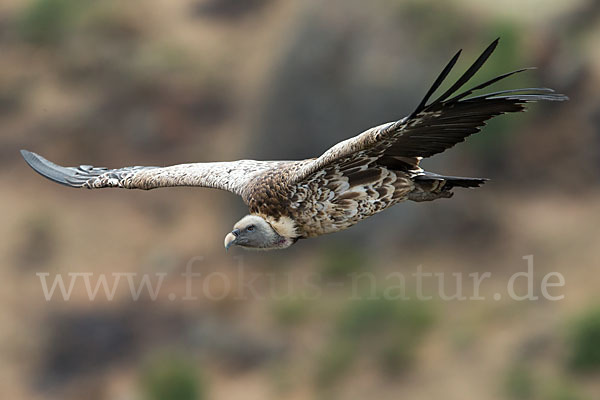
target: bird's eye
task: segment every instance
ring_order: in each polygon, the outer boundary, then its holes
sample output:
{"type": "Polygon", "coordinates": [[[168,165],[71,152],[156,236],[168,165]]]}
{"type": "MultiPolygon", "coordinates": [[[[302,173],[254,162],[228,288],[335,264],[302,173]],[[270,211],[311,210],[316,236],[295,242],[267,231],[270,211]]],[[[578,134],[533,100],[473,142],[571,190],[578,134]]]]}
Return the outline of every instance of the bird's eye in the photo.
{"type": "Polygon", "coordinates": [[[247,231],[251,232],[254,231],[255,227],[254,225],[251,225],[247,227],[247,231]]]}

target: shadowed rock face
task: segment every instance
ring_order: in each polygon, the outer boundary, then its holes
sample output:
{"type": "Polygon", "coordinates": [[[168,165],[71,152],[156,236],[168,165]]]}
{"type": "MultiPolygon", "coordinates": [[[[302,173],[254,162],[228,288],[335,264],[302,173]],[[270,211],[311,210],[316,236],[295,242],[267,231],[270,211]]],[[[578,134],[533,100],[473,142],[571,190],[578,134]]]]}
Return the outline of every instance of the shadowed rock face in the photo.
{"type": "Polygon", "coordinates": [[[191,12],[198,17],[207,17],[228,20],[233,20],[258,12],[274,0],[246,0],[242,1],[234,0],[210,0],[208,1],[198,1],[192,5],[191,12]]]}
{"type": "Polygon", "coordinates": [[[69,383],[72,379],[101,371],[110,365],[128,358],[137,353],[140,345],[136,340],[136,331],[135,322],[127,312],[120,311],[116,312],[90,312],[55,315],[49,321],[48,333],[38,372],[38,385],[43,389],[58,386],[69,383]]]}
{"type": "MultiPolygon", "coordinates": [[[[369,55],[365,53],[366,40],[357,40],[358,28],[349,23],[331,24],[315,10],[309,9],[307,17],[300,22],[287,46],[282,50],[269,85],[266,89],[253,133],[257,138],[250,149],[257,158],[272,158],[275,153],[279,158],[298,159],[313,157],[337,142],[355,135],[368,128],[382,122],[396,119],[408,112],[415,100],[412,96],[418,84],[412,80],[403,80],[399,74],[391,86],[375,86],[369,73],[369,55]]],[[[410,59],[400,60],[392,54],[389,61],[404,71],[410,59]]],[[[376,50],[370,50],[380,56],[385,50],[384,46],[373,46],[376,50]]],[[[402,54],[404,46],[398,42],[395,51],[402,54]]]]}
{"type": "Polygon", "coordinates": [[[49,317],[46,337],[38,367],[36,385],[41,391],[69,384],[81,378],[100,373],[119,363],[138,364],[158,349],[165,348],[183,348],[190,357],[201,355],[217,360],[220,365],[235,371],[242,371],[259,366],[270,359],[281,356],[286,344],[277,337],[264,338],[247,332],[227,319],[203,315],[186,315],[176,310],[165,309],[157,310],[155,304],[136,304],[135,308],[100,311],[87,310],[53,315],[49,317]]]}

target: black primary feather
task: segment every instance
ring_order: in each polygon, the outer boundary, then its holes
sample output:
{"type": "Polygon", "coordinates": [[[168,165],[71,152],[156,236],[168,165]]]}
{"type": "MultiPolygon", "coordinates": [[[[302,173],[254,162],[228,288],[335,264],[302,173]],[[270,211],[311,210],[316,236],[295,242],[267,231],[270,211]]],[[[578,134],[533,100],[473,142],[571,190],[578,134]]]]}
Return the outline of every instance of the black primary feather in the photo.
{"type": "Polygon", "coordinates": [[[498,44],[500,38],[498,38],[491,43],[471,66],[453,85],[436,100],[430,105],[432,106],[442,102],[460,88],[474,76],[476,72],[480,69],[494,51],[498,44]]]}
{"type": "Polygon", "coordinates": [[[81,165],[78,167],[65,167],[55,164],[39,155],[25,150],[21,150],[21,154],[29,166],[41,175],[57,183],[76,188],[89,187],[87,183],[92,179],[103,176],[107,179],[112,179],[121,180],[126,174],[143,169],[150,169],[156,167],[143,167],[139,166],[122,168],[117,170],[113,170],[103,167],[95,167],[88,165],[81,165]]]}
{"type": "Polygon", "coordinates": [[[36,154],[22,149],[20,152],[27,163],[32,169],[41,175],[57,183],[72,187],[78,187],[78,185],[74,184],[77,180],[77,172],[75,168],[59,166],[36,154]]]}
{"type": "Polygon", "coordinates": [[[486,88],[495,83],[516,74],[533,68],[524,68],[503,74],[455,95],[455,92],[471,79],[489,58],[497,46],[499,39],[495,39],[451,87],[435,100],[428,104],[429,99],[447,76],[456,62],[460,52],[456,54],[435,81],[419,105],[408,118],[398,121],[387,128],[388,132],[396,131],[391,145],[383,154],[387,157],[428,157],[441,152],[453,146],[472,134],[479,132],[488,120],[496,116],[506,113],[524,111],[526,103],[539,100],[558,101],[568,100],[568,97],[547,88],[526,88],[503,90],[472,97],[468,97],[476,91],[486,88]]]}
{"type": "Polygon", "coordinates": [[[439,87],[453,68],[461,54],[462,50],[459,50],[446,66],[440,74],[436,79],[424,97],[421,102],[413,112],[408,118],[411,118],[417,114],[425,107],[428,100],[439,87]]]}

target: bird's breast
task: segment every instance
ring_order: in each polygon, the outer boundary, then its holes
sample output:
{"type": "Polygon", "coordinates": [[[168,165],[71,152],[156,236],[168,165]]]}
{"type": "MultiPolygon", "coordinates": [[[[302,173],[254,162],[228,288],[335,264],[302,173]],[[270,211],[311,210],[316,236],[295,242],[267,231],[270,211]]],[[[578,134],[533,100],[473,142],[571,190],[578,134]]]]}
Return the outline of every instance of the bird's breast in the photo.
{"type": "Polygon", "coordinates": [[[414,188],[414,184],[405,174],[392,171],[385,168],[378,168],[374,171],[361,171],[346,173],[342,172],[325,174],[311,181],[298,185],[291,191],[289,199],[289,215],[296,223],[298,233],[304,237],[313,237],[328,233],[336,232],[350,227],[358,222],[375,214],[405,199],[408,193],[414,188]]]}

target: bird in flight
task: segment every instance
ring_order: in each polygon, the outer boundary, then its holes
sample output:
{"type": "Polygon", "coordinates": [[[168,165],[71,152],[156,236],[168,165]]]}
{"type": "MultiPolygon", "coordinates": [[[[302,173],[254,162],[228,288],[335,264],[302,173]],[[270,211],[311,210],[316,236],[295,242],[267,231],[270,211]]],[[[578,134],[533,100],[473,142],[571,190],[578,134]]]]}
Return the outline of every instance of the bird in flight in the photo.
{"type": "Polygon", "coordinates": [[[452,197],[454,188],[475,188],[488,179],[447,176],[424,171],[419,165],[422,159],[442,152],[482,129],[488,119],[506,113],[524,111],[526,103],[543,100],[562,101],[568,98],[547,88],[530,88],[506,90],[474,95],[478,91],[529,68],[521,69],[503,74],[462,92],[458,92],[484,64],[499,43],[496,38],[462,76],[436,99],[431,99],[459,58],[460,50],[448,63],[414,111],[402,119],[377,126],[335,145],[316,158],[291,161],[261,161],[247,160],[183,164],[164,167],[137,166],[111,169],[82,165],[78,167],[61,167],[26,149],[21,151],[25,160],[36,172],[53,181],[72,187],[93,189],[111,187],[146,190],[163,187],[188,186],[223,189],[241,196],[251,212],[237,222],[224,239],[224,247],[238,246],[249,249],[285,249],[301,238],[311,238],[345,229],[402,201],[409,200],[418,202],[452,197]]]}

